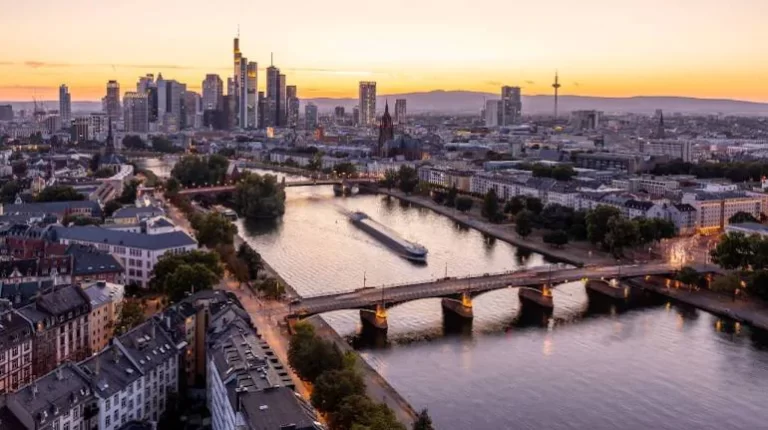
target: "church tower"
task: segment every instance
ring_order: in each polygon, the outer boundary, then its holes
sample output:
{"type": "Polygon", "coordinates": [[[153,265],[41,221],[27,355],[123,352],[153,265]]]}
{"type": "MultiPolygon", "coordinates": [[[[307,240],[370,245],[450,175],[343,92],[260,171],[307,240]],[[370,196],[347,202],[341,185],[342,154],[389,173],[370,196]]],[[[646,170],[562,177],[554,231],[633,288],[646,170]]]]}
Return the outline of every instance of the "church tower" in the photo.
{"type": "Polygon", "coordinates": [[[380,157],[385,157],[387,156],[385,147],[388,142],[394,139],[394,123],[388,109],[388,102],[385,103],[385,111],[380,122],[379,129],[379,136],[377,150],[377,155],[380,157]]]}

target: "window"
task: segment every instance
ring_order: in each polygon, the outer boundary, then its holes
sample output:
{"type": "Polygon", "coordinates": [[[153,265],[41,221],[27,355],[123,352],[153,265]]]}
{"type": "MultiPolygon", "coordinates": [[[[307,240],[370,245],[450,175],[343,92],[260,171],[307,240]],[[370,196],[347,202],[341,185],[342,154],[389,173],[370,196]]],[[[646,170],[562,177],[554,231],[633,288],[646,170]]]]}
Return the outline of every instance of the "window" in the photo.
{"type": "Polygon", "coordinates": [[[105,423],[106,427],[109,427],[111,422],[111,418],[108,414],[105,419],[105,423]]]}
{"type": "Polygon", "coordinates": [[[108,411],[111,407],[111,402],[109,398],[105,400],[105,410],[107,410],[108,411]]]}
{"type": "Polygon", "coordinates": [[[69,424],[68,422],[64,424],[63,429],[64,430],[70,430],[70,422],[69,424]]]}

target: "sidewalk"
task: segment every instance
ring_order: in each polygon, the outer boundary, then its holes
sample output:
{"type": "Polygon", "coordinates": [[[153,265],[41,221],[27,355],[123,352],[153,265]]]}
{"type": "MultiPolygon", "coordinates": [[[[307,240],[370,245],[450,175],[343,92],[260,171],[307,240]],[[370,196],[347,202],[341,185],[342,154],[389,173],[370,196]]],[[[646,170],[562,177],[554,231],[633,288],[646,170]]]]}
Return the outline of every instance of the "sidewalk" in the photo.
{"type": "Polygon", "coordinates": [[[509,224],[493,224],[481,219],[476,215],[465,214],[453,208],[438,204],[428,198],[414,195],[407,195],[397,190],[388,190],[379,188],[379,192],[434,211],[464,225],[514,245],[573,265],[580,266],[595,264],[609,265],[616,264],[616,260],[609,255],[592,249],[590,245],[582,243],[570,243],[561,249],[556,249],[542,242],[543,233],[536,231],[526,238],[520,237],[514,230],[513,226],[509,224]]]}
{"type": "Polygon", "coordinates": [[[711,313],[736,320],[764,330],[768,330],[768,304],[760,301],[739,299],[734,301],[731,297],[705,290],[691,291],[680,288],[668,288],[657,283],[637,280],[627,281],[631,285],[653,291],[668,297],[704,310],[711,313]]]}

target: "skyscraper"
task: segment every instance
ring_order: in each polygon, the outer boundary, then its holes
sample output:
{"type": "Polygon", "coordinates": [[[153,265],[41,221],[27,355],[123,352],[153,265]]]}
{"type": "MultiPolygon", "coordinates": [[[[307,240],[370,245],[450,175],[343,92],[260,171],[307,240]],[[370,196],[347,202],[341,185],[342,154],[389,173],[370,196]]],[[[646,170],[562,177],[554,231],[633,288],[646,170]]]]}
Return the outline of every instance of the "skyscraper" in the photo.
{"type": "Polygon", "coordinates": [[[279,95],[278,99],[277,104],[279,115],[278,125],[282,126],[286,126],[287,108],[287,102],[286,86],[287,88],[286,75],[284,74],[279,74],[279,95]]]}
{"type": "Polygon", "coordinates": [[[343,123],[345,118],[345,108],[342,106],[338,106],[334,108],[334,113],[335,121],[338,125],[339,124],[343,123]]]}
{"type": "Polygon", "coordinates": [[[221,110],[223,101],[223,83],[218,74],[207,74],[202,83],[202,107],[204,111],[215,110],[221,110]]]}
{"type": "MultiPolygon", "coordinates": [[[[239,119],[242,120],[245,116],[239,116],[241,103],[240,97],[242,92],[242,87],[245,83],[246,65],[244,64],[246,60],[242,56],[239,46],[239,31],[238,33],[238,37],[234,38],[233,46],[234,62],[233,87],[232,91],[228,91],[228,95],[233,95],[235,106],[235,112],[233,112],[235,119],[235,124],[240,124],[239,119]]],[[[242,103],[246,103],[244,99],[242,103]]]]}
{"type": "Polygon", "coordinates": [[[185,91],[182,96],[181,113],[181,128],[195,128],[202,125],[201,108],[200,110],[201,101],[201,97],[199,94],[192,91],[185,91]]]}
{"type": "Polygon", "coordinates": [[[241,128],[247,128],[248,100],[248,62],[246,57],[241,57],[240,66],[240,71],[238,75],[238,79],[236,80],[237,94],[237,110],[238,126],[241,128]]]}
{"type": "Polygon", "coordinates": [[[501,109],[501,101],[497,100],[487,100],[485,106],[485,127],[495,127],[499,126],[500,113],[501,109]]]}
{"type": "Polygon", "coordinates": [[[279,106],[281,105],[280,100],[281,85],[280,80],[280,70],[272,64],[267,70],[266,96],[267,100],[265,116],[265,126],[280,126],[280,115],[279,106]]]}
{"type": "Polygon", "coordinates": [[[258,66],[256,62],[247,62],[247,82],[246,80],[247,87],[246,91],[247,95],[247,118],[245,126],[247,128],[258,128],[258,95],[257,91],[258,85],[258,66]]]}
{"type": "Polygon", "coordinates": [[[265,128],[265,115],[267,103],[267,99],[263,91],[259,91],[257,98],[258,107],[257,114],[257,121],[259,128],[265,128]]]}
{"type": "Polygon", "coordinates": [[[118,82],[114,80],[110,80],[107,84],[106,89],[106,95],[103,103],[105,111],[110,120],[118,120],[122,114],[120,102],[120,87],[118,82]]]}
{"type": "Polygon", "coordinates": [[[61,85],[59,89],[59,112],[62,128],[67,129],[71,126],[71,96],[66,85],[61,85]]]}
{"type": "Polygon", "coordinates": [[[376,82],[361,81],[359,84],[359,102],[360,116],[358,125],[363,126],[371,126],[375,124],[376,120],[376,82]]]}
{"type": "Polygon", "coordinates": [[[286,87],[286,101],[287,109],[286,122],[286,126],[293,128],[298,127],[299,113],[300,103],[297,92],[297,88],[294,84],[286,87]]]}
{"type": "Polygon", "coordinates": [[[396,124],[405,124],[406,120],[407,111],[406,104],[406,99],[396,99],[395,108],[395,117],[394,119],[396,124]]]}
{"type": "Polygon", "coordinates": [[[157,84],[158,86],[158,111],[159,118],[162,124],[163,131],[168,132],[176,132],[180,130],[186,120],[182,116],[182,100],[183,96],[186,91],[186,85],[173,80],[163,80],[159,75],[157,84]]]}
{"type": "Polygon", "coordinates": [[[149,119],[148,98],[146,93],[132,92],[125,92],[123,99],[123,114],[125,131],[128,133],[147,133],[149,130],[149,119]]]}
{"type": "Polygon", "coordinates": [[[154,80],[154,75],[150,73],[145,75],[144,77],[140,77],[137,83],[137,92],[141,94],[146,93],[151,87],[155,85],[154,80]]]}
{"type": "Polygon", "coordinates": [[[313,130],[317,127],[318,123],[318,111],[317,106],[312,103],[308,103],[305,107],[305,128],[308,130],[313,130]]]}
{"type": "Polygon", "coordinates": [[[521,91],[519,87],[503,86],[501,90],[501,117],[500,126],[508,126],[517,123],[520,119],[522,110],[521,91]]]}

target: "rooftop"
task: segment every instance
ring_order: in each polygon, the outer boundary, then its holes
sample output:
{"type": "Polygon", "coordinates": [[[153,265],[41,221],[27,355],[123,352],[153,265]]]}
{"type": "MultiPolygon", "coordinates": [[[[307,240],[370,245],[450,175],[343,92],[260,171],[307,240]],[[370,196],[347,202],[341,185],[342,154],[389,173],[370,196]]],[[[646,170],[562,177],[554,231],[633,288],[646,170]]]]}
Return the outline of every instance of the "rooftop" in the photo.
{"type": "Polygon", "coordinates": [[[117,302],[121,301],[124,295],[124,286],[122,285],[101,281],[97,281],[82,287],[85,293],[89,298],[92,309],[102,306],[104,304],[111,302],[117,302]]]}
{"type": "Polygon", "coordinates": [[[116,211],[112,216],[113,219],[123,218],[150,217],[162,215],[165,215],[165,212],[162,208],[150,206],[146,207],[138,207],[133,206],[129,207],[124,207],[116,211]]]}
{"type": "Polygon", "coordinates": [[[115,394],[124,390],[142,376],[138,368],[128,359],[121,354],[119,349],[112,345],[104,350],[100,353],[78,364],[79,367],[91,382],[94,390],[101,398],[108,398],[115,394]]]}
{"type": "Polygon", "coordinates": [[[254,392],[248,391],[240,397],[243,412],[247,417],[251,430],[277,430],[288,428],[298,430],[321,429],[319,423],[315,420],[314,413],[311,408],[298,398],[294,391],[285,387],[276,387],[254,392]],[[286,427],[294,424],[295,427],[286,427]]]}
{"type": "Polygon", "coordinates": [[[68,228],[60,227],[55,227],[54,230],[58,239],[65,239],[95,243],[101,243],[152,250],[159,250],[185,246],[195,245],[198,243],[185,233],[181,231],[177,231],[152,235],[114,230],[101,228],[96,226],[77,226],[68,228]]]}
{"type": "Polygon", "coordinates": [[[118,272],[124,272],[123,266],[118,262],[116,258],[107,252],[99,250],[93,246],[89,245],[75,244],[71,244],[67,247],[66,254],[74,256],[74,260],[73,275],[88,275],[118,272]]]}
{"type": "Polygon", "coordinates": [[[37,422],[57,416],[64,411],[68,412],[74,405],[83,403],[92,399],[92,393],[89,383],[77,370],[74,364],[65,363],[53,371],[43,376],[8,396],[8,403],[15,402],[37,422]]]}

